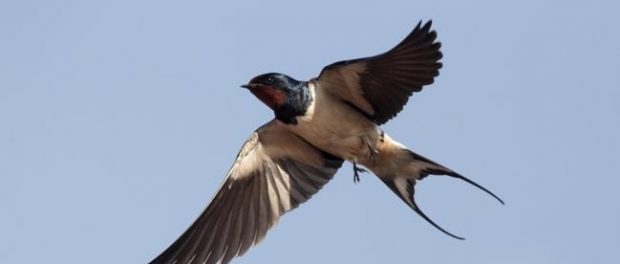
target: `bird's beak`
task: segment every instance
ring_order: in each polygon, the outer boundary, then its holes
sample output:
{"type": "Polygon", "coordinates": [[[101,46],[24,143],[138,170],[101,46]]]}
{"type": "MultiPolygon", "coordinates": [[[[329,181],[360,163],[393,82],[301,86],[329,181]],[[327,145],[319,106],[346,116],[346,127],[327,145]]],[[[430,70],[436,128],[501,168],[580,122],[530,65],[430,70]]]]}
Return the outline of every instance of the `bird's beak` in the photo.
{"type": "Polygon", "coordinates": [[[243,84],[245,85],[241,85],[240,87],[248,89],[250,89],[256,85],[250,84],[243,84]]]}

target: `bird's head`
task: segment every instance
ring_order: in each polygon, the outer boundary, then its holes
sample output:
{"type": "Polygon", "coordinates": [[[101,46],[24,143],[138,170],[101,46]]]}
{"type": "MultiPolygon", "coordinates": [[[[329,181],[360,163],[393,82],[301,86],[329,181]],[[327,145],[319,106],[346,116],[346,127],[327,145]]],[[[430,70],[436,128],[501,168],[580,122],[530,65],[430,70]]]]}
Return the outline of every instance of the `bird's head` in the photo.
{"type": "Polygon", "coordinates": [[[260,100],[273,110],[277,110],[289,104],[292,96],[299,92],[304,83],[296,80],[286,75],[278,73],[267,73],[255,77],[247,84],[240,87],[246,88],[260,100]]]}

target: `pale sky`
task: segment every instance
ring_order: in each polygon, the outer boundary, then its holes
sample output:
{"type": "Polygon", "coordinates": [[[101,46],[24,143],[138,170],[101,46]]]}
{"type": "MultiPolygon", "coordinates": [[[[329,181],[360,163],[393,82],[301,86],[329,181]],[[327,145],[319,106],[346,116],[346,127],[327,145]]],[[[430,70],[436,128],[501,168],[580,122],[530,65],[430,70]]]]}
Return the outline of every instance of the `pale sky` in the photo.
{"type": "Polygon", "coordinates": [[[272,118],[272,112],[239,85],[261,73],[277,71],[301,80],[313,77],[328,63],[377,54],[394,46],[421,20],[431,19],[442,46],[444,67],[435,83],[414,96],[399,116],[383,127],[388,133],[408,147],[482,184],[506,200],[505,207],[466,183],[443,177],[429,177],[417,186],[417,202],[433,220],[467,241],[454,240],[425,223],[372,174],[362,174],[360,184],[353,184],[351,164],[345,164],[332,181],[311,200],[283,217],[264,241],[234,263],[619,263],[620,233],[620,158],[620,22],[618,1],[399,1],[368,4],[355,1],[308,1],[304,4],[279,1],[209,3],[205,1],[5,1],[0,1],[0,255],[0,263],[147,263],[173,242],[203,210],[225,176],[240,147],[253,130],[272,118]]]}

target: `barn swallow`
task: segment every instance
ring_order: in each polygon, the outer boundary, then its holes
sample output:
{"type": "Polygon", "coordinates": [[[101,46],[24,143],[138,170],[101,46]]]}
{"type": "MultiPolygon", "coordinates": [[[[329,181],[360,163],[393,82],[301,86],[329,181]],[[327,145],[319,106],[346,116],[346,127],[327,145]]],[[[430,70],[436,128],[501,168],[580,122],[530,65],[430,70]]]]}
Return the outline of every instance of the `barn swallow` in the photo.
{"type": "Polygon", "coordinates": [[[410,150],[383,132],[379,126],[393,118],[402,110],[412,93],[421,91],[424,86],[431,84],[442,66],[441,43],[436,41],[436,34],[429,21],[423,25],[421,21],[406,38],[389,51],[375,56],[337,62],[324,67],[318,76],[308,81],[300,81],[279,73],[267,73],[253,78],[244,87],[273,111],[275,118],[257,129],[243,145],[224,182],[202,214],[172,245],[150,263],[154,264],[227,263],[261,241],[269,229],[275,225],[281,216],[306,201],[334,176],[345,160],[353,164],[354,181],[359,181],[360,165],[368,169],[387,185],[396,195],[425,220],[444,233],[458,239],[463,239],[444,230],[421,211],[414,198],[414,184],[429,175],[444,175],[460,179],[486,192],[503,204],[500,198],[485,188],[456,172],[410,150]]]}

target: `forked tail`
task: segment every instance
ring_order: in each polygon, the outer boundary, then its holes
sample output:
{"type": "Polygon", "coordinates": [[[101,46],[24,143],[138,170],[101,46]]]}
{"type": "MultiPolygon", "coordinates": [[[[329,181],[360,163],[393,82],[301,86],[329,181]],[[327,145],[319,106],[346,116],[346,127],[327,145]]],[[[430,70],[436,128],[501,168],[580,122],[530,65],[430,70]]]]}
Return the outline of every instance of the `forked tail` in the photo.
{"type": "Polygon", "coordinates": [[[415,201],[415,182],[424,178],[429,175],[444,175],[460,179],[474,186],[490,195],[496,199],[502,204],[504,204],[503,200],[493,193],[484,187],[469,179],[437,163],[406,149],[402,149],[396,153],[395,161],[399,164],[393,164],[392,168],[398,167],[397,171],[382,170],[377,174],[382,181],[412,209],[419,215],[432,225],[444,233],[454,238],[462,240],[465,238],[453,234],[447,231],[430,219],[419,207],[415,201]]]}

